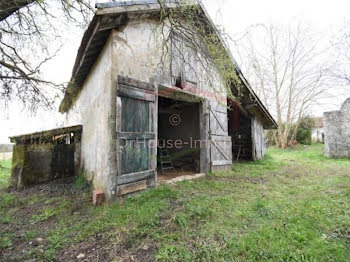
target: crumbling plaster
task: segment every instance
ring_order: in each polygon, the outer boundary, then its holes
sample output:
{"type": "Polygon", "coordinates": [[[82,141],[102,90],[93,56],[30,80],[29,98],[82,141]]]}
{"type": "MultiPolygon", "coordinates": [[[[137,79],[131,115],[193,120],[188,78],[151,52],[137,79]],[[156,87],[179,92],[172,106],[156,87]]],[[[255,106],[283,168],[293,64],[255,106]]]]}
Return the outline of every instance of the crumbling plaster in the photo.
{"type": "MultiPolygon", "coordinates": [[[[162,24],[158,21],[147,19],[142,20],[131,20],[125,28],[121,31],[114,31],[114,37],[116,44],[116,50],[115,54],[118,65],[118,74],[142,81],[148,82],[167,87],[172,87],[174,83],[172,83],[170,68],[171,60],[171,44],[167,37],[170,33],[170,29],[166,21],[162,24]]],[[[200,97],[215,101],[220,101],[220,104],[226,106],[226,91],[223,82],[218,74],[213,67],[209,68],[204,68],[200,62],[196,64],[198,81],[197,87],[189,88],[188,92],[200,97]]]]}
{"type": "Polygon", "coordinates": [[[85,81],[80,94],[74,105],[66,115],[66,124],[71,125],[82,124],[83,128],[81,140],[80,159],[80,167],[85,174],[87,178],[93,182],[94,188],[103,190],[109,196],[114,195],[115,185],[113,185],[116,175],[115,160],[113,154],[110,153],[111,148],[115,142],[115,116],[115,100],[115,80],[113,72],[115,65],[113,65],[113,45],[111,45],[113,38],[111,33],[111,35],[89,75],[85,81]]]}

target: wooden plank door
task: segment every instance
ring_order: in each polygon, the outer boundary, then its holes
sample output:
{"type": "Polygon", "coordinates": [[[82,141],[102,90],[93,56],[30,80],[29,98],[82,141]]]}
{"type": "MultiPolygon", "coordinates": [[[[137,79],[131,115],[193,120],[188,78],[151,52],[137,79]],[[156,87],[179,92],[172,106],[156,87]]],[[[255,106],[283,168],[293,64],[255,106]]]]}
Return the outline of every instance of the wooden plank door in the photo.
{"type": "Polygon", "coordinates": [[[209,106],[209,129],[210,137],[209,135],[210,147],[210,166],[211,172],[222,170],[230,170],[232,163],[232,143],[231,138],[228,134],[228,123],[227,108],[215,102],[210,101],[209,106]]]}
{"type": "Polygon", "coordinates": [[[54,146],[52,154],[52,175],[51,179],[58,179],[73,176],[75,175],[75,168],[74,159],[75,145],[73,144],[58,144],[54,146]]]}
{"type": "Polygon", "coordinates": [[[251,128],[252,138],[252,146],[253,152],[252,154],[253,160],[260,160],[264,157],[266,149],[266,145],[263,126],[256,117],[253,117],[252,120],[251,128]]]}
{"type": "Polygon", "coordinates": [[[156,97],[153,85],[143,83],[139,81],[135,81],[130,79],[120,78],[118,86],[117,107],[117,124],[118,176],[118,186],[123,185],[130,184],[141,181],[147,181],[148,186],[155,185],[156,175],[156,145],[155,141],[156,137],[155,133],[157,117],[156,112],[156,97]]]}

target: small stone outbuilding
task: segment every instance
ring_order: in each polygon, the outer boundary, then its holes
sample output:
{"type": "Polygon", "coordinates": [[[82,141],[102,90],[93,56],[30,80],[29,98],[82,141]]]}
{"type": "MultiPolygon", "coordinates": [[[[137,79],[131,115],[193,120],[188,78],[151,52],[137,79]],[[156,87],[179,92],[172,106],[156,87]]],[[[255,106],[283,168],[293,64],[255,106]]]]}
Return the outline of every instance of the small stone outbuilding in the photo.
{"type": "Polygon", "coordinates": [[[333,158],[339,158],[350,157],[350,97],[344,103],[339,111],[328,112],[324,113],[324,132],[325,152],[326,156],[333,158]]]}
{"type": "Polygon", "coordinates": [[[11,137],[10,136],[11,142],[15,144],[13,148],[12,168],[11,181],[11,186],[17,188],[21,188],[29,185],[51,181],[51,180],[74,176],[76,172],[76,166],[79,166],[80,144],[80,138],[82,130],[82,125],[56,129],[11,137]]]}

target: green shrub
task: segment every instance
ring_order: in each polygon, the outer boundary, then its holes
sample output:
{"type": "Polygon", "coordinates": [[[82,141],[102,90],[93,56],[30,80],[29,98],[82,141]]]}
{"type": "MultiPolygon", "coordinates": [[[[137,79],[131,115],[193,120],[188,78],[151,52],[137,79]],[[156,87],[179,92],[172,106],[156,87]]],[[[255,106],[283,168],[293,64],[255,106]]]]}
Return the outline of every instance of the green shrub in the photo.
{"type": "Polygon", "coordinates": [[[302,118],[300,125],[298,129],[296,139],[298,143],[306,145],[310,145],[312,141],[312,129],[314,126],[314,122],[312,118],[308,117],[303,117],[305,118],[302,118]]]}
{"type": "Polygon", "coordinates": [[[178,226],[181,228],[187,227],[189,225],[189,221],[186,215],[185,214],[181,212],[182,213],[177,214],[174,219],[174,221],[177,225],[178,226]]]}
{"type": "MultiPolygon", "coordinates": [[[[299,144],[310,145],[312,140],[312,130],[314,126],[314,120],[308,116],[306,116],[302,118],[298,128],[296,136],[296,140],[299,144]]],[[[268,142],[268,146],[272,146],[276,145],[277,131],[278,130],[268,130],[266,131],[265,132],[265,136],[268,142]]],[[[292,140],[292,135],[293,135],[297,124],[293,124],[290,128],[288,137],[288,141],[292,140]]],[[[285,127],[285,123],[283,123],[282,126],[282,131],[284,132],[285,127]]]]}

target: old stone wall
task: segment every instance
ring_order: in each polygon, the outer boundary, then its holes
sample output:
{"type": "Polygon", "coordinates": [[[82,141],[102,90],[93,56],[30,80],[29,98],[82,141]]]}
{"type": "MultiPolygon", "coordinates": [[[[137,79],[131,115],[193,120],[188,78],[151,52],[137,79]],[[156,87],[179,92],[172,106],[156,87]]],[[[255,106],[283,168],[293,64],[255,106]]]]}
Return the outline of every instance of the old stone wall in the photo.
{"type": "Polygon", "coordinates": [[[350,97],[345,102],[342,107],[339,111],[328,112],[324,113],[324,135],[325,151],[325,155],[332,158],[342,158],[350,156],[350,97]]]}
{"type": "Polygon", "coordinates": [[[15,188],[21,188],[26,186],[50,181],[55,179],[59,179],[73,176],[75,175],[74,158],[74,153],[79,144],[63,144],[41,143],[33,143],[14,144],[13,151],[11,177],[11,186],[15,188]]]}
{"type": "Polygon", "coordinates": [[[45,182],[50,180],[52,172],[51,168],[52,164],[52,158],[53,146],[50,144],[36,144],[30,145],[20,144],[14,146],[12,164],[11,185],[16,188],[20,188],[24,186],[45,182]]]}
{"type": "Polygon", "coordinates": [[[94,188],[102,190],[108,195],[112,195],[115,186],[112,182],[116,174],[116,170],[111,162],[115,162],[111,157],[110,148],[114,141],[111,135],[113,131],[111,127],[112,119],[115,114],[115,108],[113,111],[113,104],[115,99],[112,95],[113,91],[113,79],[112,70],[113,72],[112,57],[113,47],[111,37],[107,42],[84,84],[82,90],[73,106],[66,115],[66,125],[83,125],[81,140],[80,155],[80,167],[87,177],[94,184],[94,188]]]}

